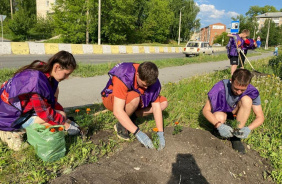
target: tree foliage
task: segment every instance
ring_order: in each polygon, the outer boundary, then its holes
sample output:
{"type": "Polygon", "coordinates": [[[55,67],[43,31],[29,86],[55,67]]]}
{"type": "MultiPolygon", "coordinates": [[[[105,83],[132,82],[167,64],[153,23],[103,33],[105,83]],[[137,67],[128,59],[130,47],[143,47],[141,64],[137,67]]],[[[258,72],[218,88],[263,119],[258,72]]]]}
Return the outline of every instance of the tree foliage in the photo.
{"type": "Polygon", "coordinates": [[[215,38],[213,42],[214,43],[218,43],[222,45],[222,46],[226,46],[227,45],[229,41],[229,37],[226,35],[229,33],[223,32],[222,34],[215,36],[215,38]]]}

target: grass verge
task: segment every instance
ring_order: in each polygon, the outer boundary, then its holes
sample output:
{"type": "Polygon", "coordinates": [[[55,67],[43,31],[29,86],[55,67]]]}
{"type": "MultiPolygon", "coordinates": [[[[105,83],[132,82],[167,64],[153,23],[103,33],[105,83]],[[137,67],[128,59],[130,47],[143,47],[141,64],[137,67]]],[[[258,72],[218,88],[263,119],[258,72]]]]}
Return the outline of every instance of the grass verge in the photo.
{"type": "MultiPolygon", "coordinates": [[[[151,61],[153,62],[160,68],[170,67],[175,66],[180,66],[191,63],[215,62],[218,61],[227,60],[226,54],[221,54],[217,55],[201,55],[197,57],[181,58],[167,59],[151,61]]],[[[94,64],[87,64],[79,62],[78,64],[79,66],[71,75],[71,77],[92,77],[105,74],[119,62],[110,62],[102,64],[92,65],[94,64]]],[[[12,77],[13,73],[17,70],[15,69],[11,69],[3,68],[5,69],[0,69],[0,83],[2,83],[12,77]]],[[[256,52],[248,54],[248,58],[249,57],[257,55],[261,55],[261,53],[259,52],[256,52]]],[[[136,63],[140,63],[144,61],[138,61],[140,62],[136,62],[136,63]]]]}
{"type": "MultiPolygon", "coordinates": [[[[60,175],[70,173],[73,169],[82,164],[95,162],[104,156],[109,156],[122,147],[122,141],[118,140],[114,134],[104,141],[98,140],[94,144],[91,139],[84,140],[79,137],[66,136],[67,148],[67,153],[65,157],[55,162],[50,163],[41,161],[36,155],[34,149],[30,146],[26,149],[19,152],[15,152],[8,149],[7,146],[0,142],[0,181],[4,183],[44,183],[55,178],[60,175]]],[[[281,135],[282,129],[281,122],[282,116],[281,112],[282,106],[281,102],[282,98],[281,92],[282,86],[281,80],[273,75],[268,75],[270,76],[253,79],[252,84],[260,90],[263,110],[265,114],[265,121],[263,125],[253,131],[249,138],[244,141],[260,153],[262,157],[268,158],[272,162],[273,170],[270,174],[273,180],[278,183],[282,183],[282,156],[281,135]]],[[[174,122],[178,122],[182,126],[204,129],[210,131],[212,127],[201,114],[201,110],[207,98],[207,93],[215,83],[224,78],[228,78],[230,71],[226,70],[214,73],[190,78],[182,80],[178,83],[169,83],[163,86],[162,94],[168,98],[169,102],[169,106],[164,113],[164,126],[174,126],[174,122]]],[[[103,104],[95,104],[90,107],[77,109],[70,109],[69,112],[82,127],[88,127],[89,131],[88,135],[93,137],[100,132],[111,132],[116,121],[111,112],[101,113],[93,117],[96,112],[104,110],[103,104]],[[90,108],[90,112],[86,108],[90,108]]],[[[155,125],[154,121],[152,117],[146,118],[139,118],[137,122],[142,123],[140,127],[143,131],[151,132],[155,125]]],[[[272,69],[267,65],[269,58],[256,61],[256,69],[261,72],[272,74],[272,69]]],[[[255,118],[253,113],[247,122],[249,123],[255,118]]]]}

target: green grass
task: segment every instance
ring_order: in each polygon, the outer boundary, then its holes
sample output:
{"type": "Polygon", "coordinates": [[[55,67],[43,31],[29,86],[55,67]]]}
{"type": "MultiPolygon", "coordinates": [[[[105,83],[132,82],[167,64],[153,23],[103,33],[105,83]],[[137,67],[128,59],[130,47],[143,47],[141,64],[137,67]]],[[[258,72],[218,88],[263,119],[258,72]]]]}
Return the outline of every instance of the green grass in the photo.
{"type": "MultiPolygon", "coordinates": [[[[122,147],[122,141],[118,140],[114,134],[108,141],[104,141],[94,144],[89,140],[83,140],[79,137],[66,136],[67,148],[67,153],[65,157],[53,163],[44,163],[35,154],[34,149],[30,146],[25,150],[18,152],[14,152],[8,149],[7,146],[0,142],[0,181],[3,183],[44,183],[60,175],[69,173],[78,166],[87,163],[93,163],[103,156],[114,154],[115,150],[122,147]]],[[[274,169],[271,173],[271,177],[278,183],[282,183],[282,154],[281,135],[282,129],[281,122],[282,116],[281,112],[282,106],[282,94],[281,96],[282,82],[277,77],[271,75],[261,78],[254,78],[252,84],[259,89],[261,95],[262,105],[265,115],[265,121],[263,125],[254,130],[245,142],[251,145],[251,147],[259,152],[261,156],[269,159],[274,169]]],[[[178,83],[169,83],[163,86],[162,95],[166,96],[169,101],[169,106],[164,113],[164,126],[174,126],[174,122],[179,122],[179,125],[189,127],[207,130],[211,130],[212,126],[205,119],[201,114],[201,110],[207,98],[207,93],[215,83],[224,78],[228,78],[230,74],[230,70],[225,70],[201,76],[198,76],[182,80],[178,83]]],[[[69,109],[69,115],[74,117],[81,127],[88,127],[90,136],[101,131],[112,131],[114,125],[117,121],[110,112],[103,113],[93,116],[94,113],[105,109],[102,104],[94,104],[90,107],[91,111],[88,115],[85,108],[80,108],[76,114],[75,109],[69,109]]],[[[152,116],[145,118],[139,118],[137,122],[142,123],[139,128],[150,133],[155,126],[152,116]]],[[[272,74],[272,69],[267,65],[269,58],[256,61],[256,70],[266,73],[272,74]]],[[[254,119],[254,115],[252,114],[247,123],[249,123],[254,119]]]]}

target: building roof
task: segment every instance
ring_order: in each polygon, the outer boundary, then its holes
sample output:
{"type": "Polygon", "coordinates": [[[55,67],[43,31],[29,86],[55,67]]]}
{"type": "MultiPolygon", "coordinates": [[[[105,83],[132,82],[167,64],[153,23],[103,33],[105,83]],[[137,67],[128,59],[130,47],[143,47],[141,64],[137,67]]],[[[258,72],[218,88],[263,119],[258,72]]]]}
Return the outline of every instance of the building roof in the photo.
{"type": "Polygon", "coordinates": [[[256,16],[256,18],[269,18],[278,17],[282,17],[282,12],[270,12],[256,16]]]}

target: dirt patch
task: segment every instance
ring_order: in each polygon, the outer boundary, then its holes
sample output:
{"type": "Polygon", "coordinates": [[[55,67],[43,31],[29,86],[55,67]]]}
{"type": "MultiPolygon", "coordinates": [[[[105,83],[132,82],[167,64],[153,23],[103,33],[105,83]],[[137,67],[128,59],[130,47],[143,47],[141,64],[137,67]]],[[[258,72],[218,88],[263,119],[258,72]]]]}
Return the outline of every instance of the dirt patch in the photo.
{"type": "Polygon", "coordinates": [[[246,155],[241,155],[233,150],[229,141],[225,140],[220,140],[207,131],[189,128],[184,128],[180,134],[172,135],[173,128],[165,128],[166,145],[165,149],[161,151],[151,150],[145,148],[137,141],[130,143],[126,143],[122,150],[116,152],[113,156],[101,159],[98,163],[84,165],[77,168],[71,173],[57,178],[51,182],[56,184],[61,183],[81,183],[114,184],[166,184],[164,183],[173,184],[201,184],[214,183],[218,184],[225,183],[235,184],[264,183],[272,183],[271,181],[263,179],[263,175],[269,173],[270,168],[268,162],[259,156],[258,153],[248,148],[246,155]]]}

